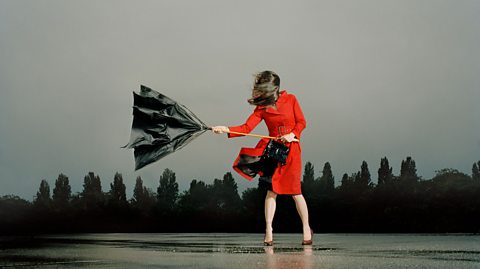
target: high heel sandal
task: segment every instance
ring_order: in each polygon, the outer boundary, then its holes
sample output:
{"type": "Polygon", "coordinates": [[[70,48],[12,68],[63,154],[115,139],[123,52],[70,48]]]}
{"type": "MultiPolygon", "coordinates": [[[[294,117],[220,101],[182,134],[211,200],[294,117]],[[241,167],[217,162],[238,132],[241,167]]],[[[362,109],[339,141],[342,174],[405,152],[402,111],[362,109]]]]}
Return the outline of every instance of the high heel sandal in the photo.
{"type": "MultiPolygon", "coordinates": [[[[265,238],[266,240],[266,235],[265,235],[263,244],[265,245],[263,246],[273,246],[273,239],[270,241],[266,241],[265,238]]],[[[272,236],[273,238],[273,235],[272,236]]]]}
{"type": "Polygon", "coordinates": [[[311,233],[311,239],[309,240],[304,240],[302,241],[302,245],[312,245],[313,243],[313,231],[314,230],[310,229],[311,233]]]}

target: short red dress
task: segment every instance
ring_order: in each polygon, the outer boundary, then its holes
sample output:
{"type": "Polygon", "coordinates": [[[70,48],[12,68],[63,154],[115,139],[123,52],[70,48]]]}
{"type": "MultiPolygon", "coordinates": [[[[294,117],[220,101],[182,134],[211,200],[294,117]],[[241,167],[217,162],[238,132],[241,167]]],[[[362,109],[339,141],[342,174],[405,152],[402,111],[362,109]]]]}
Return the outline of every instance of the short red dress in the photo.
{"type": "MultiPolygon", "coordinates": [[[[306,126],[306,121],[300,106],[295,96],[283,90],[280,93],[276,103],[277,108],[257,106],[244,124],[237,126],[229,126],[230,131],[246,133],[250,133],[263,119],[266,123],[270,136],[276,137],[293,132],[300,141],[302,131],[306,126]]],[[[285,143],[289,148],[289,154],[285,165],[278,164],[272,176],[272,191],[278,194],[291,194],[289,195],[301,194],[301,175],[302,171],[301,148],[299,142],[285,143]]],[[[233,165],[234,170],[247,179],[251,180],[258,174],[262,177],[262,171],[256,168],[260,161],[265,148],[270,140],[263,137],[257,144],[255,148],[241,148],[240,152],[233,165]]],[[[228,133],[228,138],[238,137],[243,135],[232,134],[228,133]]]]}

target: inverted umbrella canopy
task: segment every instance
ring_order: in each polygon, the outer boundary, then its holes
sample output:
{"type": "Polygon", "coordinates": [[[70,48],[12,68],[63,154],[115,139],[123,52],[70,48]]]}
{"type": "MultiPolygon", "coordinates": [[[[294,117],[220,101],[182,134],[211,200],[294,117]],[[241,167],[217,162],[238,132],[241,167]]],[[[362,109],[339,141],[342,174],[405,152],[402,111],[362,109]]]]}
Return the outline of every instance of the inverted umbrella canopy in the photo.
{"type": "Polygon", "coordinates": [[[141,84],[140,93],[134,93],[133,119],[130,142],[122,148],[134,148],[135,171],[162,158],[169,154],[178,150],[209,129],[205,124],[183,105],[179,104],[170,98],[141,84]]]}

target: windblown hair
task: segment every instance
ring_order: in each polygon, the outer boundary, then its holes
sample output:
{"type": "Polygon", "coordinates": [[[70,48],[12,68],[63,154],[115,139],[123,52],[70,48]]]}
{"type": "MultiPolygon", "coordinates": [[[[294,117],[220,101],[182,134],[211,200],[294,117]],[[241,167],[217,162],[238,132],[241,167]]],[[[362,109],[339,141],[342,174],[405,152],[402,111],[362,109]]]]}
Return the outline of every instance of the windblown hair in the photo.
{"type": "Polygon", "coordinates": [[[251,105],[264,106],[271,105],[275,104],[278,98],[279,94],[280,80],[279,76],[275,73],[271,71],[263,71],[255,75],[255,79],[254,84],[252,90],[252,97],[248,101],[251,105]]]}

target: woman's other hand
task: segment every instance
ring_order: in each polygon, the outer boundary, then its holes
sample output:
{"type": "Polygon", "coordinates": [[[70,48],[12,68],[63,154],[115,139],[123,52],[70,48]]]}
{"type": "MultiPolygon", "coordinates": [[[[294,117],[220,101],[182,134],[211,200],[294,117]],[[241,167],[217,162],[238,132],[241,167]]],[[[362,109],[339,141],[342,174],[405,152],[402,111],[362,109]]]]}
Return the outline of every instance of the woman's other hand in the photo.
{"type": "Polygon", "coordinates": [[[213,132],[217,134],[227,133],[229,132],[229,128],[225,126],[213,126],[215,127],[211,127],[213,132]]]}
{"type": "Polygon", "coordinates": [[[281,141],[284,142],[299,142],[299,141],[296,137],[295,139],[295,135],[294,133],[290,133],[281,137],[280,138],[281,141]]]}

